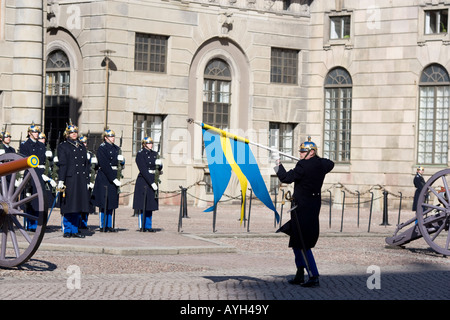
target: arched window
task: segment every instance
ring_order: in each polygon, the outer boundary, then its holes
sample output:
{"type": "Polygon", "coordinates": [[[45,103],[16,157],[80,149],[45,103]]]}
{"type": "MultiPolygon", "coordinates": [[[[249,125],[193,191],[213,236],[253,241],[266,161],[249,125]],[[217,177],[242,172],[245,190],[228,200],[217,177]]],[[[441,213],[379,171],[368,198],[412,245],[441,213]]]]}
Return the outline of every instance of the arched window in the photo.
{"type": "Polygon", "coordinates": [[[336,162],[346,163],[350,161],[351,141],[352,90],[352,80],[348,72],[342,68],[335,68],[329,72],[325,80],[325,102],[324,111],[325,115],[324,126],[324,157],[328,158],[336,162]]]}
{"type": "Polygon", "coordinates": [[[226,62],[220,59],[212,59],[207,65],[204,72],[203,103],[203,122],[221,129],[226,130],[230,127],[231,75],[229,66],[226,62]]]}
{"type": "Polygon", "coordinates": [[[440,164],[447,165],[448,159],[448,136],[450,97],[450,80],[448,72],[441,66],[437,64],[432,64],[424,69],[420,78],[419,89],[420,95],[419,102],[418,139],[418,154],[417,161],[421,164],[440,164]]]}
{"type": "Polygon", "coordinates": [[[57,137],[57,133],[63,132],[69,120],[70,90],[70,63],[68,57],[62,50],[57,50],[50,53],[47,58],[46,69],[45,103],[45,132],[48,136],[51,147],[55,149],[57,137]],[[52,129],[51,136],[49,133],[50,125],[52,129]]]}

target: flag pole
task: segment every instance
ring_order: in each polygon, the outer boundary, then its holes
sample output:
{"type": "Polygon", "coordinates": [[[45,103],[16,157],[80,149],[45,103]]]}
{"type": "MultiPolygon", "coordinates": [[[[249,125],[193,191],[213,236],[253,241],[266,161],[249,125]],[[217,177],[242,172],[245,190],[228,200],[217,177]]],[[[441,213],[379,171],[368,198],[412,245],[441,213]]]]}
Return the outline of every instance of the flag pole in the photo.
{"type": "Polygon", "coordinates": [[[265,146],[261,144],[250,141],[247,139],[233,134],[223,130],[203,123],[198,121],[193,120],[192,118],[188,118],[187,121],[190,124],[194,123],[198,125],[207,130],[211,130],[217,133],[232,139],[244,142],[267,150],[292,159],[299,161],[300,159],[291,155],[287,154],[276,149],[265,146]]]}

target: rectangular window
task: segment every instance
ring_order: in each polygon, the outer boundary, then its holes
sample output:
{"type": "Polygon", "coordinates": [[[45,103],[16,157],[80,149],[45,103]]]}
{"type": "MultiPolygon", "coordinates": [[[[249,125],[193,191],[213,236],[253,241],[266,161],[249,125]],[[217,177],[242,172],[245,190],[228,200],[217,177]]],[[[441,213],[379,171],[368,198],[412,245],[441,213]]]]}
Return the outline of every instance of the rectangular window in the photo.
{"type": "Polygon", "coordinates": [[[154,72],[159,73],[165,73],[167,69],[167,53],[168,37],[166,36],[148,34],[136,33],[135,40],[135,70],[138,71],[154,72]]]}
{"type": "Polygon", "coordinates": [[[297,50],[276,48],[271,48],[271,68],[270,79],[271,83],[297,84],[298,80],[298,61],[299,51],[297,50]]]}
{"type": "Polygon", "coordinates": [[[345,39],[350,38],[350,29],[351,17],[348,15],[344,16],[331,16],[330,19],[330,39],[345,39]]]}
{"type": "Polygon", "coordinates": [[[203,100],[203,122],[226,131],[229,127],[230,121],[229,117],[231,88],[231,82],[226,80],[204,79],[203,100]]]}
{"type": "Polygon", "coordinates": [[[425,11],[425,34],[433,34],[446,33],[448,29],[448,12],[447,8],[442,10],[429,10],[425,11]]]}
{"type": "Polygon", "coordinates": [[[163,133],[162,125],[163,121],[163,116],[159,115],[137,114],[133,114],[133,148],[132,152],[134,157],[142,147],[141,143],[143,138],[147,137],[151,137],[154,143],[153,150],[162,153],[162,142],[161,138],[163,133]]]}
{"type": "MultiPolygon", "coordinates": [[[[269,125],[269,146],[273,148],[277,149],[281,152],[291,155],[293,155],[293,134],[295,126],[294,124],[287,124],[271,122],[269,125]]],[[[279,157],[283,160],[289,160],[291,159],[284,156],[279,157]]]]}

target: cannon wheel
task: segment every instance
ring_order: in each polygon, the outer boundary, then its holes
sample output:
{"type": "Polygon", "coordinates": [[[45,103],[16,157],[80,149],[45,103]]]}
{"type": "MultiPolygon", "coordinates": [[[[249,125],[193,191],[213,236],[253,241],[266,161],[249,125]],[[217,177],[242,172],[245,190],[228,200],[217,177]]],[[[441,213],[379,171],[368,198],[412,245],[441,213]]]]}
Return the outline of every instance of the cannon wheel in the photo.
{"type": "Polygon", "coordinates": [[[426,183],[419,194],[418,203],[416,214],[418,226],[423,237],[433,250],[446,256],[450,256],[450,234],[449,230],[450,208],[450,191],[448,179],[450,179],[450,169],[444,169],[434,174],[426,183]]]}
{"type": "MultiPolygon", "coordinates": [[[[22,171],[23,179],[19,186],[15,187],[16,173],[10,174],[10,182],[7,181],[7,176],[1,176],[0,199],[0,267],[4,267],[9,268],[18,266],[29,260],[37,250],[43,238],[47,221],[47,213],[45,209],[44,193],[38,175],[34,169],[31,168],[26,171],[22,171]],[[33,216],[26,213],[20,208],[37,198],[39,216],[33,216]],[[24,217],[38,221],[35,233],[26,231],[22,222],[24,217]],[[25,195],[25,189],[32,181],[36,186],[37,192],[30,195],[25,195]]],[[[23,157],[14,153],[7,153],[0,156],[0,163],[20,159],[23,157]]]]}

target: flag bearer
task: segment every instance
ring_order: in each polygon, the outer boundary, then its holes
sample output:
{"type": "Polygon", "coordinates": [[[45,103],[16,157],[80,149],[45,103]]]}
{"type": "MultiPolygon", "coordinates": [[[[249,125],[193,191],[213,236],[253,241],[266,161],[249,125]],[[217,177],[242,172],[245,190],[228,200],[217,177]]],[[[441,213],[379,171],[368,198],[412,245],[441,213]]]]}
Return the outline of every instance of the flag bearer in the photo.
{"type": "Polygon", "coordinates": [[[319,236],[319,216],[321,205],[321,189],[326,174],[332,170],[334,166],[334,162],[324,158],[320,158],[317,154],[317,147],[315,143],[311,141],[309,136],[308,140],[300,145],[300,158],[295,167],[287,172],[278,159],[277,162],[278,165],[275,170],[281,182],[286,183],[290,183],[294,182],[294,189],[292,206],[298,206],[291,213],[291,220],[281,227],[279,231],[287,233],[290,237],[289,246],[293,248],[297,270],[296,277],[288,282],[292,284],[299,284],[305,287],[310,287],[319,286],[319,273],[311,250],[315,245],[319,236]],[[306,283],[304,279],[304,270],[306,267],[310,277],[306,283]]]}

